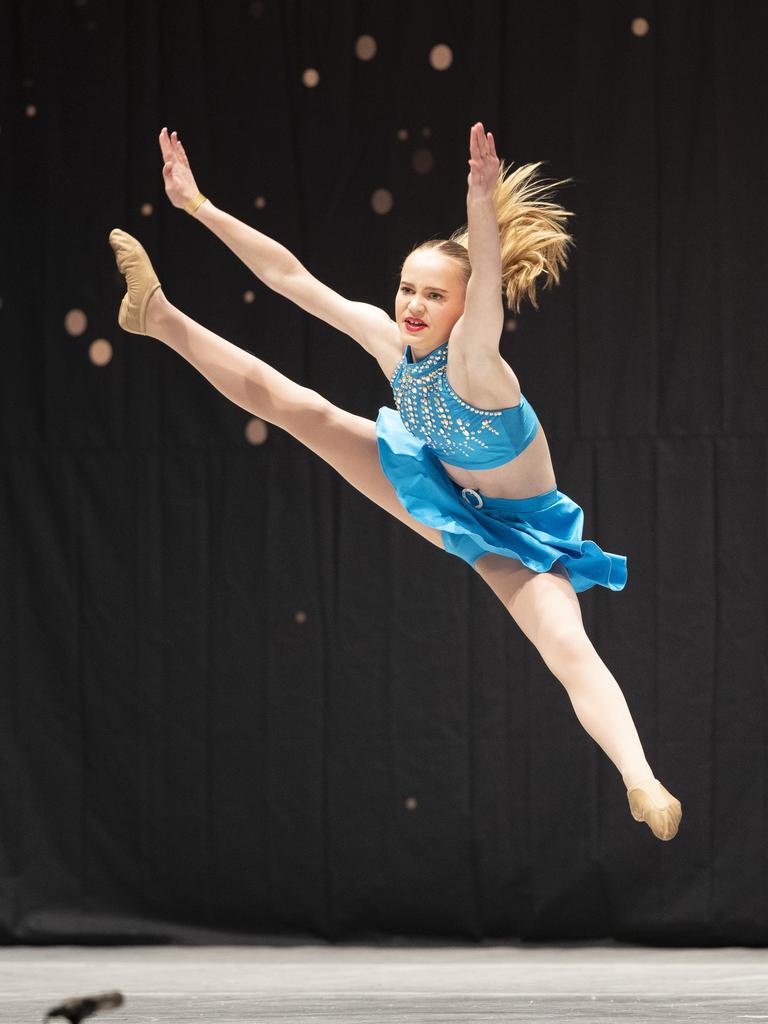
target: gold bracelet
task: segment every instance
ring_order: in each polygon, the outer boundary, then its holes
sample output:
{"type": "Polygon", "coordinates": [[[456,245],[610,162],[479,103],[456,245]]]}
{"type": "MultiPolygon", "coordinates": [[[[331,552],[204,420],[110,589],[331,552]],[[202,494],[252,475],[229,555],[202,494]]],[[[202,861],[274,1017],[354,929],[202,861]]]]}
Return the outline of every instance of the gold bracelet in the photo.
{"type": "Polygon", "coordinates": [[[193,215],[202,203],[206,201],[207,197],[200,192],[198,192],[196,197],[188,202],[183,209],[188,213],[193,215]]]}

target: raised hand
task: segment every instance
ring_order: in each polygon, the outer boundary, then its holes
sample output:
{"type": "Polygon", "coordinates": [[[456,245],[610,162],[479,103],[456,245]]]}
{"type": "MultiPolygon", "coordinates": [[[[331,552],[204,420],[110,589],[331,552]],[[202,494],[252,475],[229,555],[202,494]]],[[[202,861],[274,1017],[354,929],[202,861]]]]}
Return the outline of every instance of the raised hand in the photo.
{"type": "Polygon", "coordinates": [[[500,163],[495,150],[495,144],[492,133],[486,133],[481,122],[477,122],[470,130],[470,172],[468,176],[468,200],[481,198],[490,198],[493,194],[497,180],[500,163]]]}
{"type": "Polygon", "coordinates": [[[183,208],[197,196],[199,190],[191,171],[188,159],[183,146],[174,130],[169,136],[168,131],[165,127],[160,131],[159,142],[163,159],[163,175],[165,190],[172,204],[178,208],[183,208]]]}

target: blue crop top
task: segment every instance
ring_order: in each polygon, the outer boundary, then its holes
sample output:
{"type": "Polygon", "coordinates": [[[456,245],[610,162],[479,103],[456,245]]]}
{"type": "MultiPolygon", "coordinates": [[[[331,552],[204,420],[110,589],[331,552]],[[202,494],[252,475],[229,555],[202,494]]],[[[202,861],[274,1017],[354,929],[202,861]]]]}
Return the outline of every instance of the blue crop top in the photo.
{"type": "Polygon", "coordinates": [[[538,418],[522,394],[519,405],[497,410],[483,410],[469,404],[454,391],[447,379],[447,341],[422,359],[414,362],[410,344],[406,349],[391,379],[395,402],[405,427],[415,436],[421,439],[446,463],[470,469],[485,469],[500,466],[516,458],[532,441],[538,429],[538,418]]]}

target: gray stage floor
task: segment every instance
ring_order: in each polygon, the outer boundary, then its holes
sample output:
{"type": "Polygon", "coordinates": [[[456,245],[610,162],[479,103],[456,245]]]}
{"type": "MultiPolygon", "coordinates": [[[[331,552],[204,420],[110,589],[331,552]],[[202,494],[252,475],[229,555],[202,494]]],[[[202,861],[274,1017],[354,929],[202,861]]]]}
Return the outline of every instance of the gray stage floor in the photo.
{"type": "Polygon", "coordinates": [[[310,1022],[415,1022],[547,1021],[715,1022],[768,1021],[768,951],[733,947],[703,950],[604,946],[384,948],[355,946],[59,947],[7,947],[0,950],[0,1020],[11,1022],[41,1021],[49,1008],[63,998],[119,988],[127,999],[122,1007],[86,1019],[104,1024],[134,1024],[138,1022],[310,1022]]]}

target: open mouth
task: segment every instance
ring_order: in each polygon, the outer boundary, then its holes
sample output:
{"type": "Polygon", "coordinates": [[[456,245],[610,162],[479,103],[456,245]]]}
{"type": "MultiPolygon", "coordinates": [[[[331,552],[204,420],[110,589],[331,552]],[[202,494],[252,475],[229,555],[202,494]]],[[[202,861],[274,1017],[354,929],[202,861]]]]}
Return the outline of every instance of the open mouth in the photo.
{"type": "Polygon", "coordinates": [[[425,328],[427,326],[424,322],[417,319],[409,317],[404,320],[406,328],[410,331],[418,331],[425,328]]]}

